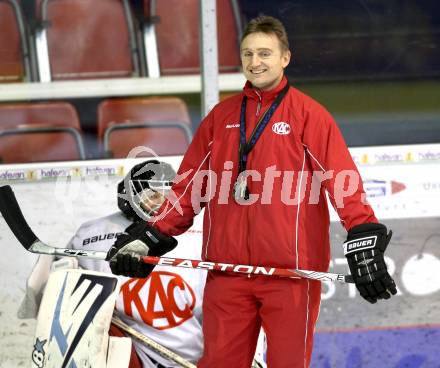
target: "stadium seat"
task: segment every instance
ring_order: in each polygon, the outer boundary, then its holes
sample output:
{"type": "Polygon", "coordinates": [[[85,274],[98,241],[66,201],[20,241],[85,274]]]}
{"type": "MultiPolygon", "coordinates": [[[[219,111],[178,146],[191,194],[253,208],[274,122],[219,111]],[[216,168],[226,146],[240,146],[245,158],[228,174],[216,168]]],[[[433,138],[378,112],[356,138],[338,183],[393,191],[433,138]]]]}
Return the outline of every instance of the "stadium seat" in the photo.
{"type": "MultiPolygon", "coordinates": [[[[152,22],[147,22],[144,31],[145,48],[147,53],[157,44],[158,60],[161,75],[168,75],[200,73],[199,42],[199,0],[176,0],[158,1],[144,0],[144,14],[146,19],[152,22]],[[148,45],[152,37],[151,26],[154,30],[155,38],[154,42],[148,45]]],[[[240,71],[239,40],[241,32],[240,17],[237,13],[238,6],[236,0],[217,0],[217,22],[219,67],[220,72],[236,72],[240,71]]],[[[148,69],[156,69],[151,67],[152,61],[150,60],[148,69]]]]}
{"type": "Polygon", "coordinates": [[[174,97],[164,97],[160,98],[126,98],[104,100],[98,107],[98,136],[102,143],[105,155],[118,158],[126,157],[134,147],[148,147],[141,153],[136,153],[136,156],[173,155],[180,155],[185,152],[192,138],[190,119],[186,105],[181,99],[174,97]]]}
{"type": "Polygon", "coordinates": [[[41,29],[36,35],[36,40],[40,77],[41,81],[58,80],[130,77],[139,75],[139,62],[137,53],[136,40],[133,30],[133,20],[128,0],[37,0],[37,14],[41,29]]]}
{"type": "Polygon", "coordinates": [[[81,137],[81,130],[77,112],[71,104],[60,102],[53,102],[49,103],[34,103],[0,104],[0,159],[2,163],[21,163],[51,161],[76,160],[85,158],[84,149],[81,137]]]}
{"type": "Polygon", "coordinates": [[[26,36],[26,28],[21,9],[18,2],[14,0],[0,0],[0,82],[12,82],[29,81],[31,78],[30,64],[28,48],[28,44],[26,36]]]}

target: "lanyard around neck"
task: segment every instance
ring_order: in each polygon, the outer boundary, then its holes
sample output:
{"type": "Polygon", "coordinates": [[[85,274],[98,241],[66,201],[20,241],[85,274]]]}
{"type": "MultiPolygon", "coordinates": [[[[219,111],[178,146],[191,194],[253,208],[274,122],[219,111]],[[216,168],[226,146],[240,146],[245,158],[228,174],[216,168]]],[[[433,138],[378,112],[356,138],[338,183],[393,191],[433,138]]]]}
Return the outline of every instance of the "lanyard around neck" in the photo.
{"type": "Polygon", "coordinates": [[[241,106],[240,121],[240,134],[239,157],[239,170],[238,174],[246,170],[247,160],[249,154],[262,134],[269,121],[286,94],[289,88],[289,83],[287,82],[286,86],[283,88],[269,108],[261,117],[258,122],[251,135],[248,142],[246,142],[246,110],[247,96],[244,96],[242,102],[241,106]]]}

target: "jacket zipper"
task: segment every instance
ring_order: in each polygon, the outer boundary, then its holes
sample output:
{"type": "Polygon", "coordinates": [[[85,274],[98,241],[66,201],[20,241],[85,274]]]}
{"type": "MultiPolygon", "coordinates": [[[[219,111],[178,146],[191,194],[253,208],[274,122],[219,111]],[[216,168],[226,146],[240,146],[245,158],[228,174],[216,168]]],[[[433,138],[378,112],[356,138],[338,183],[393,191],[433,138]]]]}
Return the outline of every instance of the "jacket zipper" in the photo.
{"type": "MultiPolygon", "coordinates": [[[[255,115],[257,119],[260,113],[262,102],[262,97],[260,93],[256,90],[255,91],[255,92],[258,98],[258,101],[256,110],[256,114],[255,115]]],[[[249,237],[249,234],[246,238],[248,254],[249,256],[249,260],[248,264],[252,262],[252,249],[249,237]]],[[[246,212],[247,216],[246,221],[247,219],[247,229],[245,230],[249,229],[250,225],[250,215],[251,207],[250,205],[246,212]]],[[[250,274],[247,274],[248,278],[252,278],[250,274]]]]}
{"type": "Polygon", "coordinates": [[[260,111],[261,107],[262,99],[261,95],[259,94],[257,90],[255,90],[256,95],[257,93],[258,98],[258,102],[256,111],[256,115],[258,118],[260,111]]]}

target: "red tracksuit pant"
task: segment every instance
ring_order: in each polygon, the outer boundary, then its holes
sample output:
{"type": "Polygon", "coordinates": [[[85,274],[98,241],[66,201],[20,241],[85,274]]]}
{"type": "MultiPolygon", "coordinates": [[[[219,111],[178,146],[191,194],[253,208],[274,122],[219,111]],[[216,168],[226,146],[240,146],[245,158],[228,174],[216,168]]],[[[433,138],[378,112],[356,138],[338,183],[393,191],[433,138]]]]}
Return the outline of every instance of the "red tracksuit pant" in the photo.
{"type": "Polygon", "coordinates": [[[319,311],[321,287],[320,282],[303,279],[292,279],[263,276],[230,275],[217,272],[209,272],[204,293],[203,314],[204,354],[196,367],[203,368],[250,368],[255,353],[256,345],[261,325],[264,329],[267,337],[267,362],[269,368],[304,368],[309,367],[312,350],[314,329],[319,311]]]}

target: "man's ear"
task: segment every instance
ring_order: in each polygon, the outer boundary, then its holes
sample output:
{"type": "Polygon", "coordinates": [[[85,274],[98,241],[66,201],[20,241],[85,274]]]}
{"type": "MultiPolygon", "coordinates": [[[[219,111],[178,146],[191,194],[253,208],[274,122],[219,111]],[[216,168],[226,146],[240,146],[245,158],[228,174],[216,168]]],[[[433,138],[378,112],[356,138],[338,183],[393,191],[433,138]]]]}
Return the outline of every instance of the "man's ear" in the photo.
{"type": "Polygon", "coordinates": [[[290,50],[287,50],[283,52],[282,59],[282,64],[283,68],[286,68],[289,64],[292,56],[290,50]]]}

